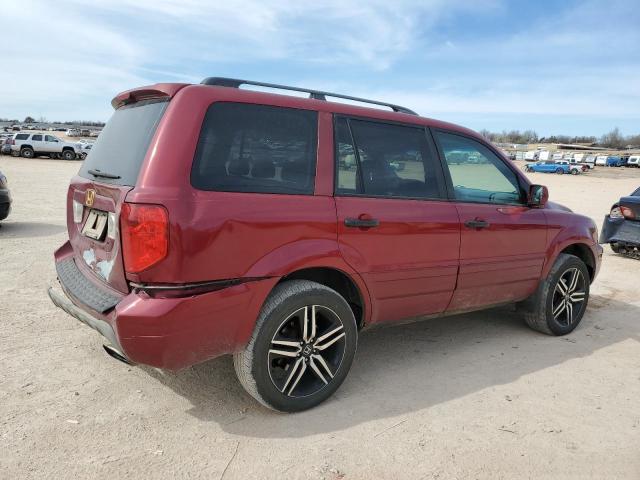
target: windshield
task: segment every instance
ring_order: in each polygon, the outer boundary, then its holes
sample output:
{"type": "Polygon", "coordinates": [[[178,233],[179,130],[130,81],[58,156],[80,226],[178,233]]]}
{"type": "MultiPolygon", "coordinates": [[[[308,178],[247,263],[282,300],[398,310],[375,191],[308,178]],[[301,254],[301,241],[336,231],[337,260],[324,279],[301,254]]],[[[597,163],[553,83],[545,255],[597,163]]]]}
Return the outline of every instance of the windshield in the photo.
{"type": "Polygon", "coordinates": [[[93,145],[79,173],[82,177],[106,183],[131,186],[135,186],[140,169],[150,143],[159,122],[168,104],[167,100],[149,100],[118,108],[105,126],[97,140],[93,145]],[[105,173],[105,177],[94,175],[89,171],[105,173]]]}

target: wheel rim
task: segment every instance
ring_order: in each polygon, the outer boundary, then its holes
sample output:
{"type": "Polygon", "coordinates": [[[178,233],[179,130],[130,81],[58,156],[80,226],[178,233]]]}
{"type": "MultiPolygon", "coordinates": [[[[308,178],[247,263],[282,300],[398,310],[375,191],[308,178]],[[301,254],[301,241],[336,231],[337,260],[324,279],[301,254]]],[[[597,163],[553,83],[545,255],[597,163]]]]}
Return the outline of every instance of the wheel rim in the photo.
{"type": "Polygon", "coordinates": [[[555,287],[552,302],[552,313],[553,317],[559,324],[567,327],[573,324],[577,319],[586,299],[586,284],[585,279],[581,271],[576,268],[572,268],[565,271],[560,277],[555,287]]]}
{"type": "Polygon", "coordinates": [[[342,320],[333,310],[321,305],[310,305],[298,309],[282,322],[271,340],[267,359],[270,377],[275,387],[283,394],[290,397],[305,397],[317,393],[330,383],[340,368],[346,348],[346,333],[342,320]]]}

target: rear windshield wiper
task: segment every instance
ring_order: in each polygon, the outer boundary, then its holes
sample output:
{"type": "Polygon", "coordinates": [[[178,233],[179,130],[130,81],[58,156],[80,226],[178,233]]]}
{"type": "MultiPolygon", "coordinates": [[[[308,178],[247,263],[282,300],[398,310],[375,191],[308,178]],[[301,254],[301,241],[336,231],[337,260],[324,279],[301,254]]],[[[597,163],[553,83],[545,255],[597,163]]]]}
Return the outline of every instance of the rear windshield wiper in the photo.
{"type": "Polygon", "coordinates": [[[119,179],[122,177],[121,176],[113,174],[106,172],[102,172],[99,170],[91,169],[87,171],[89,172],[88,173],[96,177],[99,177],[111,179],[119,179]]]}

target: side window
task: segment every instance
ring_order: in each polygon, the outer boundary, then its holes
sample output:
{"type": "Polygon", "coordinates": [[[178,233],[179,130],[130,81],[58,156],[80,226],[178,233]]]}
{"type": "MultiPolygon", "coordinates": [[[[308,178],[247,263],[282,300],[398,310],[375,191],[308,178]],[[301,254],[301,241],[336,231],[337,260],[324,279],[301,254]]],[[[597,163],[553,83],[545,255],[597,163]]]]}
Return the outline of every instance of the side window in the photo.
{"type": "Polygon", "coordinates": [[[348,120],[357,150],[353,165],[349,155],[353,151],[353,147],[348,140],[341,145],[341,139],[347,137],[348,130],[338,122],[337,129],[338,193],[347,193],[355,189],[355,193],[374,196],[413,198],[440,198],[437,177],[438,163],[434,154],[430,154],[424,128],[379,123],[360,120],[348,120]]]}
{"type": "Polygon", "coordinates": [[[346,119],[340,117],[335,124],[335,133],[337,169],[337,178],[336,193],[353,194],[359,193],[358,167],[350,131],[346,119]]]}
{"type": "Polygon", "coordinates": [[[28,139],[29,135],[27,134],[18,134],[15,136],[15,140],[24,140],[28,139]]]}
{"type": "Polygon", "coordinates": [[[314,190],[317,136],[317,112],[269,106],[223,102],[211,104],[207,110],[197,146],[191,174],[191,183],[196,188],[204,190],[239,192],[301,194],[312,194],[314,190]]]}
{"type": "Polygon", "coordinates": [[[436,131],[434,132],[446,161],[453,185],[456,199],[461,201],[470,202],[505,204],[521,204],[523,197],[516,174],[496,155],[479,142],[463,136],[436,131]]]}
{"type": "Polygon", "coordinates": [[[33,135],[32,138],[33,141],[42,141],[42,135],[33,135]]]}
{"type": "Polygon", "coordinates": [[[49,142],[57,142],[57,139],[54,137],[50,135],[46,135],[45,138],[46,141],[49,142]]]}

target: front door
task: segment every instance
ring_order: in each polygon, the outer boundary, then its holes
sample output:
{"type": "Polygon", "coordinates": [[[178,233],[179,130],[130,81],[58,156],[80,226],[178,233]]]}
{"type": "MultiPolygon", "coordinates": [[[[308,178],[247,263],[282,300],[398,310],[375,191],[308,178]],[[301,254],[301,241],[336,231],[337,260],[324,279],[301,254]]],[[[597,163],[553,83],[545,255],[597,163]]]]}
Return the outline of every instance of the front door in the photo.
{"type": "Polygon", "coordinates": [[[457,210],[453,203],[445,201],[444,177],[435,150],[426,130],[419,127],[343,118],[338,118],[335,123],[336,155],[336,184],[335,199],[337,211],[339,244],[343,257],[366,281],[372,301],[372,323],[398,320],[443,312],[449,303],[455,286],[460,242],[460,228],[457,210]]]}
{"type": "Polygon", "coordinates": [[[527,207],[526,194],[517,175],[508,164],[488,147],[475,139],[445,131],[433,131],[443,158],[450,182],[450,191],[456,205],[461,222],[460,266],[456,289],[448,311],[462,311],[502,303],[521,300],[533,293],[537,287],[545,258],[547,229],[546,219],[543,210],[527,207]]]}

